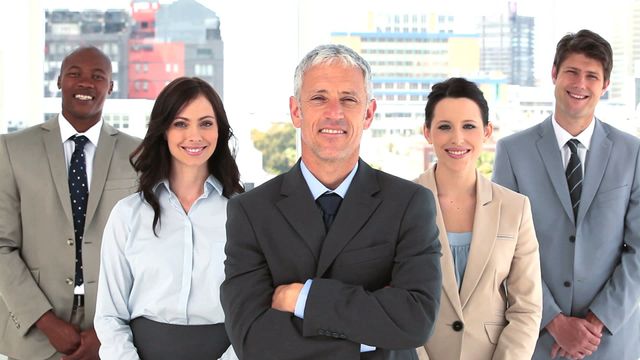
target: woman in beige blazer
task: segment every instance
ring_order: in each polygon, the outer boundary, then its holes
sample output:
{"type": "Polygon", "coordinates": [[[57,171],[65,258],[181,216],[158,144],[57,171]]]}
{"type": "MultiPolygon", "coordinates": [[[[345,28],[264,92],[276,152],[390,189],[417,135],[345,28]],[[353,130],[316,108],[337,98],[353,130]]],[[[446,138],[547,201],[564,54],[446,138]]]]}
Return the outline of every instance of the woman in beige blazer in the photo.
{"type": "Polygon", "coordinates": [[[475,84],[461,78],[453,78],[433,86],[426,107],[425,137],[433,147],[439,162],[418,178],[417,182],[430,189],[437,199],[437,218],[443,255],[441,259],[443,286],[440,308],[433,336],[418,352],[422,359],[441,360],[456,359],[507,359],[522,360],[531,358],[538,336],[542,305],[542,297],[538,245],[535,235],[529,201],[526,197],[502,187],[483,177],[476,169],[476,162],[483,149],[483,143],[491,137],[492,126],[488,121],[488,107],[482,93],[475,84]]]}

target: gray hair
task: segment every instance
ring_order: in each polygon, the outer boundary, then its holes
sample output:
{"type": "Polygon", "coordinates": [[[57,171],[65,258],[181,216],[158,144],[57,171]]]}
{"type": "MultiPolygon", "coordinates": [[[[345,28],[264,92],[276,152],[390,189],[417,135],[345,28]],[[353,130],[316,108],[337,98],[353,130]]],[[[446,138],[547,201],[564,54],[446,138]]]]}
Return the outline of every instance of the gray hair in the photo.
{"type": "Polygon", "coordinates": [[[369,64],[356,52],[350,48],[343,45],[330,44],[326,45],[320,45],[305,55],[296,68],[294,78],[294,96],[300,102],[300,92],[304,75],[309,68],[315,65],[324,64],[341,63],[348,66],[358,67],[363,73],[365,89],[366,89],[367,100],[371,100],[373,96],[371,76],[371,70],[369,64]]]}

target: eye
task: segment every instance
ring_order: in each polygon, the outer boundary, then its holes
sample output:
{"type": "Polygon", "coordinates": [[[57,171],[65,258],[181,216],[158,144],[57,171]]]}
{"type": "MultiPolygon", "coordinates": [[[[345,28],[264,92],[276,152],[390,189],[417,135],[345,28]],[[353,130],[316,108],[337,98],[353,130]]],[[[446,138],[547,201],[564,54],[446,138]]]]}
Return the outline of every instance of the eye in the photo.
{"type": "Polygon", "coordinates": [[[351,97],[345,97],[341,99],[341,102],[348,103],[356,103],[359,101],[355,98],[351,97]]]}
{"type": "Polygon", "coordinates": [[[444,130],[442,131],[449,130],[451,129],[451,126],[448,124],[441,124],[439,125],[438,125],[437,129],[440,130],[444,130]]]}
{"type": "Polygon", "coordinates": [[[73,78],[78,77],[80,76],[79,72],[75,71],[71,71],[73,72],[68,72],[67,75],[68,76],[73,78]]]}
{"type": "Polygon", "coordinates": [[[174,121],[172,124],[173,127],[178,128],[184,128],[188,127],[188,126],[187,122],[183,120],[177,119],[178,120],[174,120],[174,121]]]}
{"type": "Polygon", "coordinates": [[[98,74],[94,74],[92,78],[95,80],[103,80],[106,78],[102,75],[98,74]]]}
{"type": "Polygon", "coordinates": [[[589,79],[593,80],[597,80],[600,78],[596,75],[591,74],[587,76],[589,79]]]}
{"type": "Polygon", "coordinates": [[[475,129],[478,127],[474,124],[468,123],[463,125],[463,129],[475,129]]]}
{"type": "Polygon", "coordinates": [[[214,126],[215,125],[215,121],[208,119],[204,120],[203,119],[200,123],[200,126],[205,128],[209,128],[214,126]]]}
{"type": "Polygon", "coordinates": [[[315,95],[310,98],[310,100],[313,102],[321,102],[325,101],[326,98],[323,96],[319,95],[315,95]]]}

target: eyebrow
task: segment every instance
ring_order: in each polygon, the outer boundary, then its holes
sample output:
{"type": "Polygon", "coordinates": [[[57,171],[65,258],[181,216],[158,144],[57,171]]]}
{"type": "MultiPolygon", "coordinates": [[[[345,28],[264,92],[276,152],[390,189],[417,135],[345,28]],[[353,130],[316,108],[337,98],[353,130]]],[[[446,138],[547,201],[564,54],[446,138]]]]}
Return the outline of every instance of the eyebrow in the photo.
{"type": "MultiPolygon", "coordinates": [[[[204,120],[210,118],[216,120],[215,114],[211,115],[206,115],[195,120],[198,120],[196,121],[204,120]]],[[[191,121],[191,119],[181,116],[176,116],[174,120],[174,121],[179,119],[189,121],[191,121]]]]}

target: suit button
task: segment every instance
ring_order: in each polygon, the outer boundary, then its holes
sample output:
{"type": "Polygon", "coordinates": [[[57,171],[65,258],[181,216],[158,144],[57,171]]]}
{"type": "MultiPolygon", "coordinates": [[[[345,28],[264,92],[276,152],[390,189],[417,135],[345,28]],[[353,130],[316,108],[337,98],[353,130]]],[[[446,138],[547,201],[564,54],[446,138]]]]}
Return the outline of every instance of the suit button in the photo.
{"type": "Polygon", "coordinates": [[[564,284],[565,287],[571,287],[571,282],[569,281],[565,281],[564,284]]]}
{"type": "Polygon", "coordinates": [[[72,246],[74,245],[74,241],[72,239],[68,239],[67,241],[67,245],[72,246]]]}
{"type": "Polygon", "coordinates": [[[455,321],[454,323],[453,321],[452,327],[454,331],[458,332],[462,330],[464,326],[462,322],[460,321],[455,321]]]}
{"type": "Polygon", "coordinates": [[[573,235],[572,234],[569,238],[569,240],[571,243],[575,243],[575,236],[573,235]]]}
{"type": "Polygon", "coordinates": [[[67,285],[72,285],[74,284],[74,280],[70,278],[67,278],[65,281],[67,285]]]}

